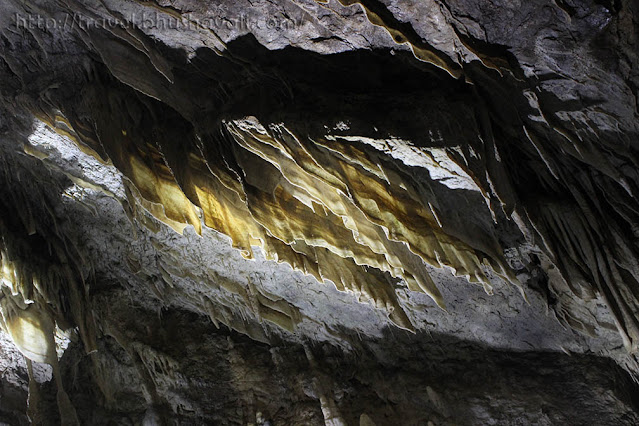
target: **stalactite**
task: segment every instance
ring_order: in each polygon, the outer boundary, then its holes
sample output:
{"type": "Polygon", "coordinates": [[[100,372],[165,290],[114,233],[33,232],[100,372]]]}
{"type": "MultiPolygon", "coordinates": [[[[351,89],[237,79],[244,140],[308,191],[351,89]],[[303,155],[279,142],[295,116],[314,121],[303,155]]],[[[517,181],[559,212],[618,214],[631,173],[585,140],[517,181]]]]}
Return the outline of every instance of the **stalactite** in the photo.
{"type": "MultiPolygon", "coordinates": [[[[268,259],[283,261],[304,272],[333,282],[339,290],[355,292],[360,299],[387,311],[391,320],[401,327],[412,330],[413,326],[396,297],[390,277],[403,279],[410,290],[427,292],[442,308],[445,303],[422,262],[438,267],[450,267],[456,274],[483,285],[491,293],[491,285],[482,268],[487,264],[516,283],[498,248],[488,255],[446,232],[433,210],[436,199],[423,198],[429,191],[393,168],[386,167],[374,154],[363,151],[355,144],[333,140],[329,142],[299,139],[283,123],[266,128],[253,118],[224,123],[230,139],[217,148],[224,152],[223,157],[212,157],[206,145],[192,133],[187,135],[191,142],[179,146],[171,138],[180,136],[176,133],[153,133],[153,142],[135,131],[112,132],[106,123],[96,128],[107,158],[122,171],[126,179],[127,205],[132,215],[154,230],[156,226],[136,212],[139,207],[181,233],[188,224],[200,232],[200,220],[207,226],[231,237],[233,246],[249,259],[253,256],[251,246],[260,246],[268,259]],[[230,168],[225,158],[229,158],[240,169],[241,177],[230,168]],[[371,266],[381,274],[371,273],[371,266]]],[[[466,240],[480,247],[498,247],[495,242],[467,236],[466,240]]],[[[275,313],[269,313],[270,320],[284,324],[275,313]]],[[[118,103],[115,93],[110,103],[118,103]]]]}

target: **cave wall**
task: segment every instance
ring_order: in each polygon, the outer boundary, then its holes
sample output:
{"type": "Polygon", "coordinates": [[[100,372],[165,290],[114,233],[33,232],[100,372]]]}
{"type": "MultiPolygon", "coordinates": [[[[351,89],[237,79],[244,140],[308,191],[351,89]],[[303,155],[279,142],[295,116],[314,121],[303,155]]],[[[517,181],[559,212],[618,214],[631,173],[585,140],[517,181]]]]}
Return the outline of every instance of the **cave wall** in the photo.
{"type": "Polygon", "coordinates": [[[204,2],[180,1],[6,1],[2,3],[0,106],[0,258],[2,262],[2,351],[6,354],[0,411],[9,423],[102,423],[413,424],[559,423],[582,424],[595,417],[602,424],[636,424],[639,271],[637,261],[637,139],[638,133],[637,2],[361,1],[204,2]]]}

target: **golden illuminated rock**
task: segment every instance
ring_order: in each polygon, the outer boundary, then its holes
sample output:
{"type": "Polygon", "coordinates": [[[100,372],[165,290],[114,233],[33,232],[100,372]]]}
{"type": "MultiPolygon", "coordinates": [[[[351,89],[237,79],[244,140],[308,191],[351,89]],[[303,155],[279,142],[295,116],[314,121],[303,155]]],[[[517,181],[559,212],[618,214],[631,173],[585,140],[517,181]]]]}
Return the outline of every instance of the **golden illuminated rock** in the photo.
{"type": "MultiPolygon", "coordinates": [[[[232,245],[248,258],[252,257],[252,245],[260,246],[268,259],[284,262],[319,279],[332,281],[339,290],[355,292],[360,299],[387,311],[391,320],[403,328],[413,329],[393,289],[393,279],[403,279],[410,290],[425,292],[443,307],[445,302],[426,270],[424,263],[440,268],[449,267],[458,275],[483,284],[489,293],[491,286],[482,269],[484,264],[492,265],[497,273],[511,276],[498,248],[488,254],[447,233],[437,218],[433,205],[438,201],[427,199],[428,190],[401,172],[362,150],[356,143],[344,140],[316,141],[295,136],[284,124],[272,125],[267,129],[253,117],[225,123],[233,143],[223,155],[230,156],[241,172],[233,170],[225,159],[211,154],[194,135],[184,135],[188,142],[177,146],[167,139],[170,135],[155,135],[156,141],[142,143],[135,132],[98,132],[104,151],[130,182],[126,187],[134,218],[136,204],[179,232],[191,224],[199,234],[201,223],[232,238],[232,245]]],[[[479,241],[468,235],[467,242],[480,242],[479,247],[499,247],[494,241],[479,241]]],[[[289,329],[274,313],[263,316],[289,329]]]]}

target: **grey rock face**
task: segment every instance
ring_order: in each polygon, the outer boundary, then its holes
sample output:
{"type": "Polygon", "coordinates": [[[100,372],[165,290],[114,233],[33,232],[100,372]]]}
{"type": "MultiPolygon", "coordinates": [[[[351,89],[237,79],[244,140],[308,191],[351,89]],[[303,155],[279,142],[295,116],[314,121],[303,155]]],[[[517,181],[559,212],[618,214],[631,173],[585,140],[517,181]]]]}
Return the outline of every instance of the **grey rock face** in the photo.
{"type": "Polygon", "coordinates": [[[639,302],[637,145],[639,130],[638,4],[632,1],[361,1],[83,1],[5,0],[0,6],[0,303],[0,421],[9,424],[377,424],[639,424],[638,388],[639,302]]]}

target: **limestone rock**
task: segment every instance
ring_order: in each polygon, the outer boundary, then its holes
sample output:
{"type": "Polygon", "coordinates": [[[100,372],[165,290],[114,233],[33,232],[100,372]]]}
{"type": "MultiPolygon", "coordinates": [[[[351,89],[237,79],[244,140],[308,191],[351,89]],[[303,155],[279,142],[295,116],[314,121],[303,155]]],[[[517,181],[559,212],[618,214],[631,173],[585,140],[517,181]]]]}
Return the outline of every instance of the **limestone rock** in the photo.
{"type": "Polygon", "coordinates": [[[0,421],[11,424],[363,424],[639,424],[639,243],[639,155],[639,6],[636,1],[475,0],[381,1],[5,0],[0,6],[0,328],[0,421]]]}

